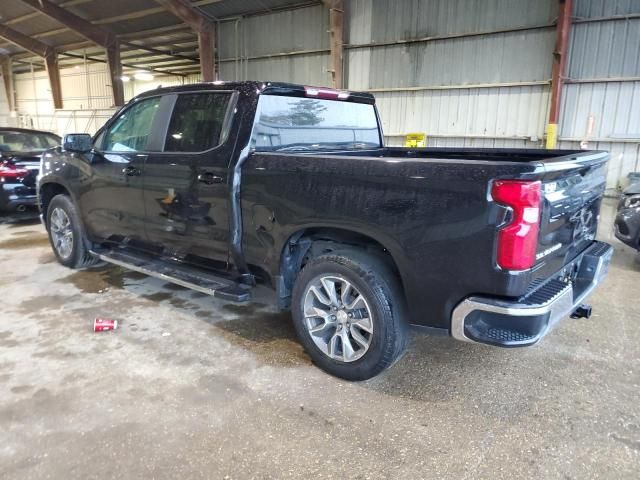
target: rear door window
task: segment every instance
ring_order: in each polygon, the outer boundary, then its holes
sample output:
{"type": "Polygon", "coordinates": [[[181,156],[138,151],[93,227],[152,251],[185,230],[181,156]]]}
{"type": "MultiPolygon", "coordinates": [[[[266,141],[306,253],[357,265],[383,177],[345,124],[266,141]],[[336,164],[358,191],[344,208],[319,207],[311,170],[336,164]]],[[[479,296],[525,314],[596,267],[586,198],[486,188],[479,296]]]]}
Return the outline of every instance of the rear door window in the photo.
{"type": "Polygon", "coordinates": [[[204,93],[179,94],[174,107],[167,133],[164,148],[164,152],[200,152],[208,150],[222,143],[229,104],[232,96],[232,92],[208,92],[204,93]]]}

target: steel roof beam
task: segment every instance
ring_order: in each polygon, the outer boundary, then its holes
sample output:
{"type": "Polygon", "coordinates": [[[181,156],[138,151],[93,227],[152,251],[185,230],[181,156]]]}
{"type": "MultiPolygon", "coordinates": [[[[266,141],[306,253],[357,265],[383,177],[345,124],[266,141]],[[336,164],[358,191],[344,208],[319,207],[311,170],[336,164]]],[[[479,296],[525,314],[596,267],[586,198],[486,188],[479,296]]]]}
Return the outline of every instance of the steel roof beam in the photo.
{"type": "Polygon", "coordinates": [[[210,23],[209,19],[194,7],[189,0],[155,0],[168,11],[183,21],[193,29],[197,34],[198,38],[200,67],[202,80],[207,82],[215,80],[215,63],[214,59],[215,51],[215,35],[214,26],[210,23]]]}
{"type": "Polygon", "coordinates": [[[11,65],[12,61],[10,57],[4,55],[0,55],[0,74],[3,78],[4,85],[9,109],[11,111],[15,110],[13,90],[13,81],[12,70],[11,65]]]}
{"type": "Polygon", "coordinates": [[[57,64],[57,53],[55,48],[45,43],[30,37],[16,30],[10,28],[4,25],[0,25],[0,37],[4,38],[10,42],[44,59],[51,89],[54,106],[57,110],[63,108],[62,92],[59,72],[57,64]]]}
{"type": "Polygon", "coordinates": [[[109,30],[93,24],[85,19],[74,14],[55,4],[48,0],[19,0],[46,15],[91,41],[104,48],[106,51],[113,95],[114,105],[119,106],[124,104],[124,91],[121,78],[122,74],[122,67],[120,59],[120,46],[115,34],[109,30]]]}

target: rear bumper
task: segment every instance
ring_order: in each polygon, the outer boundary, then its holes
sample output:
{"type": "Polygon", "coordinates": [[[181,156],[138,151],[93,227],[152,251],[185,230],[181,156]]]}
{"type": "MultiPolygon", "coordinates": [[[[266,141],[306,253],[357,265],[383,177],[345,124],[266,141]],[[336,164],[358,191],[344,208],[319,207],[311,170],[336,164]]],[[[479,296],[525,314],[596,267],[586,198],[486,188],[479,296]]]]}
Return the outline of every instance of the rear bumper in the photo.
{"type": "Polygon", "coordinates": [[[497,298],[477,296],[466,298],[453,311],[451,323],[451,335],[461,341],[481,343],[504,347],[519,347],[533,345],[546,335],[556,323],[572,314],[576,309],[606,276],[613,251],[611,246],[602,242],[594,242],[583,253],[549,279],[536,283],[523,297],[511,301],[497,298]]]}
{"type": "Polygon", "coordinates": [[[21,183],[8,183],[2,182],[0,185],[0,211],[14,211],[18,210],[22,207],[31,206],[37,206],[37,197],[35,188],[27,187],[21,183]]]}

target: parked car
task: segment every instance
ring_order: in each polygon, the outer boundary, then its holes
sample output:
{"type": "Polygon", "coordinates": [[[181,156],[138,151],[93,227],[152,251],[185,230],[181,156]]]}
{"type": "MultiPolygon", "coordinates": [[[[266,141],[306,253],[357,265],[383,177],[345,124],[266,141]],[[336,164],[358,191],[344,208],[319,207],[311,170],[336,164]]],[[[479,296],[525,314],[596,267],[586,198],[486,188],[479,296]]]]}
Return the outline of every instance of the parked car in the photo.
{"type": "Polygon", "coordinates": [[[39,185],[39,205],[58,262],[72,268],[88,267],[100,259],[226,299],[249,302],[252,286],[261,282],[274,288],[279,307],[290,308],[299,339],[317,365],[334,375],[353,380],[368,379],[394,363],[406,349],[408,327],[450,335],[459,340],[505,347],[529,346],[539,341],[555,323],[567,316],[589,316],[590,308],[581,303],[606,274],[613,248],[594,239],[605,183],[607,152],[568,150],[442,148],[417,149],[386,147],[373,95],[280,83],[242,82],[189,85],[153,90],[131,100],[95,135],[66,135],[62,147],[44,154],[39,185]]]}
{"type": "Polygon", "coordinates": [[[0,195],[0,212],[24,211],[29,207],[37,207],[37,201],[36,178],[37,178],[41,155],[47,149],[60,145],[60,137],[49,132],[16,128],[0,128],[0,195]]]}
{"type": "Polygon", "coordinates": [[[640,250],[640,183],[634,183],[624,190],[619,201],[616,218],[614,223],[615,235],[618,239],[627,245],[637,250],[640,250]]]}

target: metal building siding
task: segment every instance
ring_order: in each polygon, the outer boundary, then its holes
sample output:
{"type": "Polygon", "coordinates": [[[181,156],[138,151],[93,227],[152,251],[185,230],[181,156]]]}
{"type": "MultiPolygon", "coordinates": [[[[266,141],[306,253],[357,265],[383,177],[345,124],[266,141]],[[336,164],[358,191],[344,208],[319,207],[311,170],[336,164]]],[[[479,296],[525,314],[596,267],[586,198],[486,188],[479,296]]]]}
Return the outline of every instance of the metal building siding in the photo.
{"type": "Polygon", "coordinates": [[[346,3],[350,19],[348,43],[357,43],[389,41],[410,38],[443,35],[463,32],[484,31],[516,27],[541,25],[552,21],[558,13],[555,0],[407,0],[403,1],[393,0],[352,0],[346,3]]]}
{"type": "Polygon", "coordinates": [[[486,36],[450,39],[432,42],[366,48],[350,49],[347,53],[349,86],[355,89],[496,83],[549,80],[551,73],[551,65],[548,58],[554,44],[554,30],[535,30],[531,31],[504,33],[486,36]],[[369,72],[365,76],[361,73],[368,68],[369,72]]]}
{"type": "MultiPolygon", "coordinates": [[[[386,131],[390,139],[412,131],[419,131],[438,136],[450,136],[465,144],[487,142],[493,145],[497,140],[523,142],[525,138],[542,139],[548,106],[549,88],[545,82],[551,78],[551,58],[556,34],[553,28],[530,30],[394,45],[347,48],[345,55],[348,87],[355,90],[374,90],[386,131]],[[433,87],[500,84],[540,81],[539,85],[443,89],[433,87]],[[429,86],[434,89],[396,91],[392,89],[409,89],[429,86]],[[471,139],[467,136],[484,137],[471,139]]],[[[557,13],[557,3],[553,0],[533,2],[526,0],[473,0],[430,1],[352,0],[348,5],[348,42],[350,46],[379,42],[545,25],[553,21],[557,13]]],[[[445,142],[444,138],[437,136],[439,145],[445,142]]]]}
{"type": "Polygon", "coordinates": [[[219,34],[219,55],[222,60],[219,64],[219,77],[223,80],[237,80],[250,79],[284,81],[324,86],[332,84],[329,68],[328,10],[320,5],[315,6],[251,17],[221,23],[219,34]],[[308,52],[292,55],[286,55],[292,52],[308,52]],[[255,58],[269,55],[277,55],[269,58],[255,58]]]}
{"type": "Polygon", "coordinates": [[[591,138],[618,140],[623,139],[636,139],[640,143],[640,81],[620,82],[577,84],[569,84],[564,87],[560,124],[561,128],[560,136],[566,138],[573,138],[582,139],[587,133],[587,124],[590,116],[594,116],[594,125],[591,138]]]}
{"type": "MultiPolygon", "coordinates": [[[[14,86],[17,98],[17,109],[22,117],[22,126],[41,128],[61,134],[76,132],[94,133],[98,129],[112,116],[116,109],[113,105],[113,100],[110,77],[106,65],[99,63],[87,63],[86,68],[82,65],[77,68],[62,68],[60,72],[64,109],[54,111],[51,96],[50,87],[46,72],[24,73],[14,75],[14,86]]],[[[173,76],[156,76],[153,80],[147,81],[132,80],[124,83],[125,101],[142,92],[160,86],[180,85],[183,81],[181,77],[173,76]]],[[[192,76],[194,81],[199,76],[192,76]]]]}
{"type": "Polygon", "coordinates": [[[542,128],[546,119],[549,90],[548,86],[539,86],[490,88],[455,90],[443,90],[376,93],[376,100],[386,135],[401,135],[408,132],[416,131],[434,135],[449,135],[453,137],[469,136],[534,138],[534,140],[542,138],[542,128]]]}
{"type": "Polygon", "coordinates": [[[611,154],[607,182],[608,189],[620,189],[628,184],[627,175],[640,167],[640,70],[640,18],[610,19],[605,18],[640,14],[640,0],[576,0],[574,4],[574,17],[578,20],[572,25],[567,68],[567,78],[588,83],[568,83],[564,85],[560,121],[560,146],[568,148],[579,148],[579,140],[587,140],[589,148],[608,150],[611,154]],[[590,116],[594,119],[593,131],[588,135],[588,124],[590,116]],[[593,80],[614,79],[620,81],[598,82],[593,80]],[[580,22],[580,19],[600,19],[590,22],[580,22]]]}
{"type": "Polygon", "coordinates": [[[640,0],[578,0],[574,2],[574,17],[583,18],[594,18],[608,16],[620,15],[637,14],[640,10],[640,0]]]}
{"type": "Polygon", "coordinates": [[[219,76],[221,80],[252,80],[281,81],[322,86],[330,85],[331,79],[329,72],[328,55],[322,53],[250,60],[243,62],[224,62],[219,65],[219,76]]]}
{"type": "MultiPolygon", "coordinates": [[[[587,23],[574,23],[572,30],[567,69],[567,77],[574,79],[592,79],[618,77],[640,76],[640,18],[633,19],[587,23]]],[[[636,13],[640,14],[640,6],[636,13]]]]}
{"type": "Polygon", "coordinates": [[[329,49],[328,30],[328,12],[322,5],[304,8],[244,18],[237,21],[221,22],[219,36],[220,59],[233,58],[239,55],[251,57],[272,54],[295,51],[325,49],[329,49]]]}

